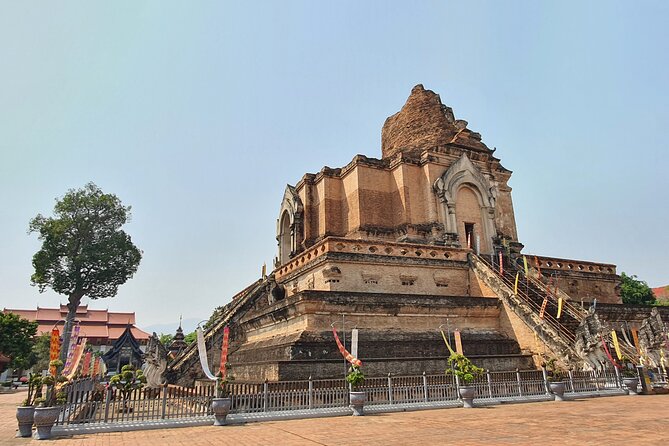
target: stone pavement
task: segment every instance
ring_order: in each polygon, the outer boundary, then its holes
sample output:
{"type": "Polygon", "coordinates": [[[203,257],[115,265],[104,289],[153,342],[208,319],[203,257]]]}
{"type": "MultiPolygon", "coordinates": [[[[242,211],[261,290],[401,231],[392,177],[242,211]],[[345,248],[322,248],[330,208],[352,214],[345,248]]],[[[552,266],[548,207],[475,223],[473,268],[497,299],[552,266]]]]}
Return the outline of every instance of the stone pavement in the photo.
{"type": "MultiPolygon", "coordinates": [[[[473,409],[444,409],[373,415],[362,417],[344,417],[253,423],[245,425],[217,427],[209,426],[143,431],[79,435],[54,439],[56,446],[86,445],[99,446],[116,445],[139,446],[168,445],[173,446],[236,445],[439,445],[447,444],[468,445],[529,445],[533,444],[554,445],[669,445],[669,395],[648,396],[624,396],[593,398],[563,402],[546,402],[502,405],[473,409]]],[[[32,439],[13,438],[16,430],[15,407],[26,396],[22,393],[12,394],[0,394],[0,446],[50,444],[32,439]]]]}

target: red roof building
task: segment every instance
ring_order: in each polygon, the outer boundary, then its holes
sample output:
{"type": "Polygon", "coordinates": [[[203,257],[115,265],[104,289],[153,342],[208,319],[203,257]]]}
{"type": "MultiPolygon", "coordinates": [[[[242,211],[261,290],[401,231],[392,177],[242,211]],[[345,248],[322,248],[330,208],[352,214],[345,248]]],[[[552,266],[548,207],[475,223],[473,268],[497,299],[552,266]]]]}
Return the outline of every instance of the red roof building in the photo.
{"type": "MultiPolygon", "coordinates": [[[[135,326],[135,312],[110,312],[106,310],[89,309],[87,305],[82,305],[77,308],[75,320],[80,322],[80,337],[86,337],[89,345],[98,346],[111,346],[123,333],[129,325],[134,337],[140,345],[145,345],[148,341],[150,335],[135,326]]],[[[37,334],[50,333],[53,327],[57,324],[61,332],[68,310],[66,305],[60,305],[60,308],[37,308],[36,310],[4,309],[4,313],[14,313],[28,320],[38,322],[37,334]]]]}
{"type": "Polygon", "coordinates": [[[658,301],[664,301],[669,300],[669,285],[661,287],[653,288],[652,289],[652,290],[655,296],[658,301]]]}

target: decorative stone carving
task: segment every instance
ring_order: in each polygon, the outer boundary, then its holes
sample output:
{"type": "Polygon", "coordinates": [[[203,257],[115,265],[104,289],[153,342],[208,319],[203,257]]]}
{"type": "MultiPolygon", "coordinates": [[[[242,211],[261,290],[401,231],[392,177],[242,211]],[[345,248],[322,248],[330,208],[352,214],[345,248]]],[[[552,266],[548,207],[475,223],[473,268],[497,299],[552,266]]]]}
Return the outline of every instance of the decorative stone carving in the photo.
{"type": "Polygon", "coordinates": [[[277,266],[284,264],[297,253],[302,251],[304,248],[297,243],[303,239],[303,217],[304,211],[302,203],[293,186],[287,184],[284,194],[277,222],[277,235],[278,249],[277,266]]]}
{"type": "Polygon", "coordinates": [[[166,381],[165,376],[165,372],[167,368],[168,358],[168,350],[160,341],[155,331],[150,338],[149,338],[144,356],[144,361],[143,370],[147,380],[146,387],[150,389],[157,389],[164,385],[166,381]]]}
{"type": "Polygon", "coordinates": [[[589,308],[588,313],[582,321],[575,333],[575,350],[578,356],[583,360],[585,369],[601,369],[608,360],[602,346],[601,339],[601,333],[605,330],[599,319],[595,311],[595,306],[589,308]]]}
{"type": "Polygon", "coordinates": [[[656,307],[653,307],[649,316],[642,321],[638,334],[640,347],[645,354],[648,361],[647,366],[654,367],[659,367],[661,362],[661,350],[664,346],[664,325],[660,315],[656,307]]]}
{"type": "Polygon", "coordinates": [[[456,215],[457,204],[456,199],[458,191],[464,185],[469,186],[479,197],[481,209],[481,221],[483,222],[482,235],[487,242],[497,236],[495,221],[495,209],[498,191],[497,184],[489,181],[473,163],[464,152],[458,160],[454,163],[435,181],[433,188],[441,203],[445,229],[446,234],[458,234],[456,215]]]}

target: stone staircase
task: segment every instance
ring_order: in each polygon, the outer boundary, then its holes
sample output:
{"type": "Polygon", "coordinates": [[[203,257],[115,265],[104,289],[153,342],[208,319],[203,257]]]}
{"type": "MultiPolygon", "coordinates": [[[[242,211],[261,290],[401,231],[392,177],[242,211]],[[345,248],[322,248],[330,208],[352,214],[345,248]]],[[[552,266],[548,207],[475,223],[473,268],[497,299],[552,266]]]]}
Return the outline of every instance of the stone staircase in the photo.
{"type": "Polygon", "coordinates": [[[564,364],[581,364],[582,360],[576,350],[575,345],[577,329],[585,319],[587,313],[567,300],[568,296],[558,290],[558,296],[563,296],[563,307],[561,317],[557,319],[558,304],[555,292],[550,286],[545,284],[537,277],[525,276],[524,271],[516,265],[508,261],[504,263],[502,268],[481,256],[470,253],[469,258],[470,264],[477,277],[499,296],[514,312],[545,344],[564,364]],[[517,272],[520,274],[517,294],[513,291],[517,272]],[[547,302],[541,318],[540,313],[545,300],[547,302]]]}

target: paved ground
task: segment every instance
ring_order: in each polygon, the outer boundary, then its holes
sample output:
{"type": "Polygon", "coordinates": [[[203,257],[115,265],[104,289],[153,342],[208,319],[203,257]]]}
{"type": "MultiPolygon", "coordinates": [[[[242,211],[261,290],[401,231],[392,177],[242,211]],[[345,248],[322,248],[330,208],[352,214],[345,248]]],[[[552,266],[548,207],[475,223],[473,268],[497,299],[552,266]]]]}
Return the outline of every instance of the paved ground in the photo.
{"type": "MultiPolygon", "coordinates": [[[[57,446],[84,445],[102,446],[111,445],[144,446],[161,445],[180,446],[223,445],[407,445],[534,445],[669,445],[669,395],[649,396],[624,396],[586,399],[576,401],[515,404],[473,409],[446,409],[356,417],[346,417],[255,423],[239,426],[216,427],[212,426],[102,434],[81,435],[53,440],[57,446]]],[[[15,406],[26,396],[22,393],[14,394],[0,394],[0,445],[27,445],[46,444],[33,439],[14,438],[16,429],[15,406]]]]}

